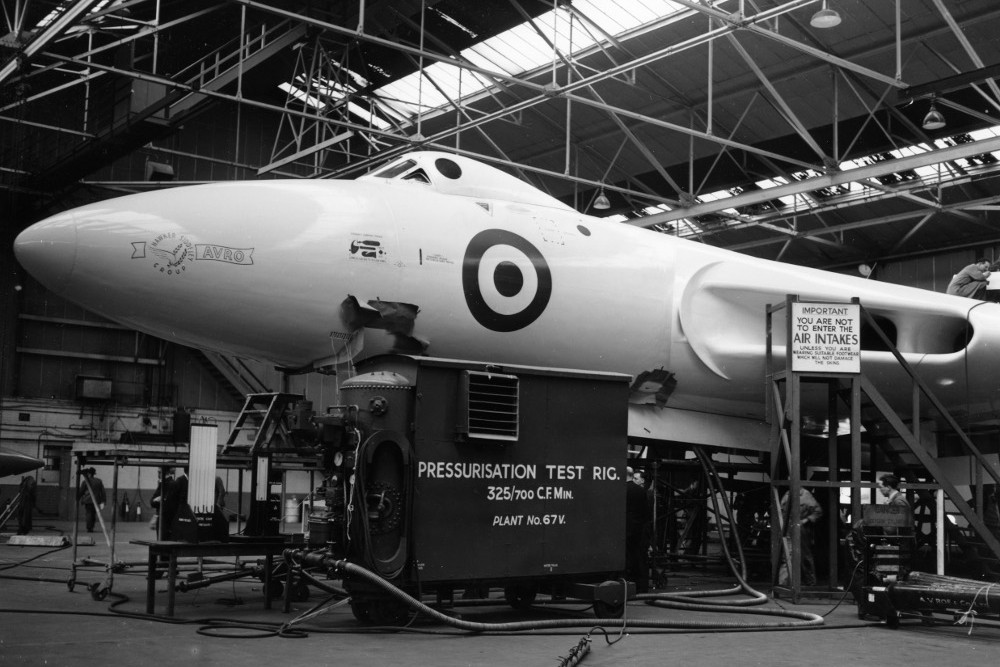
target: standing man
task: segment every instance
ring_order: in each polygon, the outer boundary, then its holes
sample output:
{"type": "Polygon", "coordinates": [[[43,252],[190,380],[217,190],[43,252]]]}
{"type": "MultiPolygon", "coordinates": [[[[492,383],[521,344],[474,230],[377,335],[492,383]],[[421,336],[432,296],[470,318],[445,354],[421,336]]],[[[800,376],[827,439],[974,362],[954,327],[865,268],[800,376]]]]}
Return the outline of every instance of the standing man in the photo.
{"type": "Polygon", "coordinates": [[[221,477],[217,475],[215,479],[215,489],[214,491],[215,507],[224,512],[226,505],[226,489],[221,477]]]}
{"type": "MultiPolygon", "coordinates": [[[[906,508],[909,509],[909,504],[904,494],[899,490],[900,478],[893,474],[885,474],[878,478],[877,488],[881,495],[886,498],[888,505],[906,508]]],[[[892,527],[885,527],[883,532],[887,535],[893,535],[900,534],[899,529],[892,527]]],[[[908,534],[911,532],[904,530],[904,534],[908,534]]]]}
{"type": "Polygon", "coordinates": [[[188,481],[185,468],[179,468],[174,480],[164,492],[161,504],[161,525],[165,527],[163,539],[168,540],[176,539],[173,533],[173,522],[179,511],[182,504],[187,503],[188,481]]]}
{"type": "Polygon", "coordinates": [[[26,535],[31,532],[32,526],[33,514],[36,501],[36,482],[34,476],[28,475],[23,477],[19,486],[20,504],[17,511],[18,515],[18,535],[26,535]]]}
{"type": "Polygon", "coordinates": [[[649,591],[649,568],[647,554],[651,515],[651,509],[646,491],[631,473],[626,478],[626,530],[625,543],[626,559],[626,575],[636,583],[636,592],[641,594],[649,591]]]}
{"type": "Polygon", "coordinates": [[[160,480],[153,494],[150,504],[156,513],[150,523],[150,527],[157,532],[157,540],[163,540],[167,539],[167,526],[164,520],[164,510],[163,508],[165,499],[170,493],[170,488],[173,484],[175,471],[173,467],[162,467],[159,471],[160,480]]]}
{"type": "Polygon", "coordinates": [[[899,491],[900,478],[893,474],[885,474],[880,477],[878,481],[877,487],[882,496],[886,498],[887,504],[905,507],[910,507],[904,495],[899,491]]]}
{"type": "Polygon", "coordinates": [[[96,468],[91,467],[83,470],[83,481],[79,491],[78,500],[82,500],[86,515],[86,528],[88,532],[93,532],[97,516],[97,512],[103,510],[106,502],[106,496],[103,482],[96,476],[96,468]]]}
{"type": "MultiPolygon", "coordinates": [[[[799,496],[799,513],[798,522],[801,527],[800,535],[801,565],[801,585],[812,586],[817,583],[813,550],[816,524],[823,515],[823,510],[813,495],[804,487],[800,487],[799,496]]],[[[780,502],[780,508],[785,521],[786,530],[790,531],[791,526],[789,522],[790,496],[786,491],[780,502]]],[[[779,585],[787,585],[790,580],[788,563],[783,560],[779,574],[779,585]]]]}
{"type": "Polygon", "coordinates": [[[946,290],[948,294],[956,295],[976,299],[984,299],[990,273],[989,268],[990,262],[984,258],[979,258],[972,264],[965,267],[953,277],[946,290]]]}

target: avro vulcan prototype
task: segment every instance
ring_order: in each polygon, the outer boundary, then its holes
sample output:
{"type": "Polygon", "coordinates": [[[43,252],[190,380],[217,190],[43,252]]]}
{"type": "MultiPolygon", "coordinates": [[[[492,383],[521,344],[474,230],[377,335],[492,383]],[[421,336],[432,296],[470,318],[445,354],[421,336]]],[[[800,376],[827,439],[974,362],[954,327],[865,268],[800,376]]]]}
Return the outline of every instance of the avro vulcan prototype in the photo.
{"type": "MultiPolygon", "coordinates": [[[[758,259],[641,228],[584,215],[507,173],[477,161],[440,152],[414,152],[356,180],[278,180],[195,185],[126,196],[69,210],[34,224],[18,236],[14,250],[23,266],[49,289],[116,322],[177,343],[272,362],[290,369],[344,367],[389,351],[511,364],[621,372],[634,376],[629,434],[650,438],[756,448],[764,432],[765,308],[794,293],[804,300],[844,303],[856,298],[885,325],[900,351],[947,404],[973,410],[989,408],[1000,396],[992,359],[1000,352],[1000,305],[758,259]]],[[[862,342],[862,367],[884,392],[906,406],[910,392],[890,351],[862,342]]],[[[775,345],[784,348],[784,326],[777,326],[775,345]]]]}

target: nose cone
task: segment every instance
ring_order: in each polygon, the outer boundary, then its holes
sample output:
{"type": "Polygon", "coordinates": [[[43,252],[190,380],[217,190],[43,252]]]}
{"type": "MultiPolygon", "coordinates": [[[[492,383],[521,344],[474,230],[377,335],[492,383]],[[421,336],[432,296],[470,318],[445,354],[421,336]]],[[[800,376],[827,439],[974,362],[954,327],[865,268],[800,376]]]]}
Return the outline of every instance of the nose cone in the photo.
{"type": "Polygon", "coordinates": [[[20,264],[36,279],[50,289],[56,292],[63,291],[71,279],[77,259],[77,233],[71,212],[66,212],[36,223],[18,235],[14,243],[15,254],[20,264]]]}

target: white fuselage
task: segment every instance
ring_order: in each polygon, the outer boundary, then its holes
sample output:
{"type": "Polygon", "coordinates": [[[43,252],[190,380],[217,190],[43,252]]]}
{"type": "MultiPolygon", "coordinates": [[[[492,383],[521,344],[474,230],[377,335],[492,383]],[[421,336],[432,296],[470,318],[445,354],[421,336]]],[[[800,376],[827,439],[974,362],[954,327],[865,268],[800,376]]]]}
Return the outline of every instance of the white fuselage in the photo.
{"type": "MultiPolygon", "coordinates": [[[[235,182],[170,189],[118,198],[61,213],[32,226],[18,237],[15,250],[24,266],[48,288],[112,320],[178,343],[295,367],[353,361],[392,350],[400,340],[392,325],[362,325],[345,311],[345,301],[372,315],[385,304],[414,305],[416,314],[403,333],[431,356],[515,364],[622,372],[634,375],[662,368],[673,373],[678,384],[667,405],[680,409],[760,417],[764,394],[765,308],[793,293],[807,300],[848,301],[853,298],[895,327],[898,346],[946,401],[990,405],[998,398],[992,360],[1000,343],[1000,306],[768,261],[577,213],[488,166],[448,156],[464,169],[462,178],[444,178],[433,172],[440,153],[410,155],[432,182],[368,176],[352,182],[323,180],[235,182]],[[960,341],[969,318],[974,332],[967,345],[960,341]]],[[[885,390],[909,396],[889,352],[863,352],[865,368],[885,390]]],[[[783,320],[778,321],[776,343],[784,346],[783,320]]]]}

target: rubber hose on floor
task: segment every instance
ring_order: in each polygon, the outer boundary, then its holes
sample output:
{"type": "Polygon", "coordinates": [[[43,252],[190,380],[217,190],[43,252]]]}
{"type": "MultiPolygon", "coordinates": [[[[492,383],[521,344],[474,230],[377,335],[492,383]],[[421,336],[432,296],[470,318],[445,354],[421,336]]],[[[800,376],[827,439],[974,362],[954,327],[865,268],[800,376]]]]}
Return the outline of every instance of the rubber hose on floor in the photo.
{"type": "Polygon", "coordinates": [[[398,602],[443,624],[476,633],[505,632],[544,629],[604,626],[617,627],[693,629],[699,630],[716,629],[786,629],[810,627],[823,625],[823,618],[815,614],[784,609],[750,610],[736,606],[685,605],[685,609],[703,607],[697,610],[728,611],[795,619],[777,623],[754,623],[731,621],[702,622],[694,621],[665,621],[626,619],[599,619],[596,623],[588,619],[561,619],[500,623],[481,623],[450,617],[422,603],[374,573],[350,562],[341,560],[333,564],[334,569],[345,575],[358,578],[383,590],[398,602]]]}

